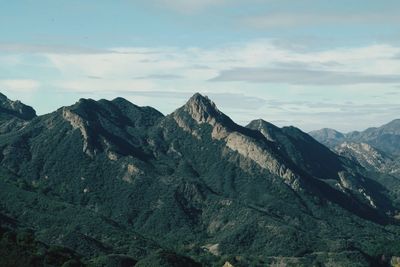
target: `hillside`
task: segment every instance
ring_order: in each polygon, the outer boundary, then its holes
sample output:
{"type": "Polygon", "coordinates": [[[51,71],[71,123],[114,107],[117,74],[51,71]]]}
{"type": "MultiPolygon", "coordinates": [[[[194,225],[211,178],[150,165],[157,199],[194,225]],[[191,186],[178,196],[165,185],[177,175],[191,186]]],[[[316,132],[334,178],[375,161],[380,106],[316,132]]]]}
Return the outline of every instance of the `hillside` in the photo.
{"type": "Polygon", "coordinates": [[[222,266],[228,262],[234,266],[263,266],[281,263],[290,266],[384,266],[393,256],[399,256],[400,243],[399,239],[400,181],[381,177],[351,160],[338,155],[295,127],[279,128],[262,120],[257,120],[244,127],[237,124],[226,115],[207,97],[195,93],[185,105],[166,116],[151,107],[139,107],[122,98],[103,100],[82,99],[73,105],[42,116],[19,116],[20,112],[0,111],[3,115],[0,128],[14,120],[19,122],[0,135],[0,213],[13,221],[12,231],[28,228],[34,232],[35,240],[49,246],[60,246],[66,249],[84,265],[100,266],[124,263],[136,266],[222,266]]]}

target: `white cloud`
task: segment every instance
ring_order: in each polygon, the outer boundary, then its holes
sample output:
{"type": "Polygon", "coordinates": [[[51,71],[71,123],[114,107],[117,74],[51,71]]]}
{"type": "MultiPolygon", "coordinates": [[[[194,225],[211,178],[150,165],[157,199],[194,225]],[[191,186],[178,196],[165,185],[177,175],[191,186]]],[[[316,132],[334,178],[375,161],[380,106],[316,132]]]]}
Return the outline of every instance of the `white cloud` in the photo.
{"type": "Polygon", "coordinates": [[[331,86],[353,84],[381,84],[392,83],[396,84],[400,83],[400,75],[376,75],[368,74],[368,75],[355,72],[324,71],[305,69],[294,69],[272,68],[236,68],[222,71],[219,75],[210,81],[242,81],[258,83],[275,83],[301,85],[326,85],[331,86]]]}
{"type": "MultiPolygon", "coordinates": [[[[194,90],[190,86],[200,87],[206,90],[217,87],[223,87],[220,82],[217,86],[207,80],[256,82],[301,85],[307,84],[324,85],[358,84],[362,83],[373,84],[399,83],[400,61],[395,58],[400,52],[400,47],[383,44],[351,48],[339,48],[313,52],[298,51],[279,46],[274,40],[257,40],[246,43],[238,43],[216,48],[206,49],[195,47],[182,48],[168,47],[145,48],[141,47],[111,48],[98,53],[83,53],[79,52],[68,54],[62,52],[56,53],[54,48],[35,55],[42,57],[48,68],[53,68],[59,75],[50,77],[49,82],[64,89],[68,88],[75,91],[97,91],[112,90],[127,91],[138,87],[138,90],[168,88],[174,91],[179,90],[194,90]],[[207,66],[201,68],[196,66],[207,66]]],[[[0,57],[0,62],[4,62],[5,68],[16,69],[20,66],[36,64],[26,59],[17,52],[13,61],[11,53],[0,57]]],[[[37,88],[39,84],[32,82],[34,79],[21,82],[7,83],[10,87],[37,88]]]]}
{"type": "Polygon", "coordinates": [[[352,13],[344,14],[331,14],[327,13],[323,14],[311,13],[279,13],[267,14],[260,16],[254,16],[243,18],[242,23],[247,26],[263,29],[278,28],[297,27],[315,25],[313,26],[328,25],[355,25],[364,24],[368,25],[373,24],[377,25],[381,24],[396,23],[400,23],[400,17],[396,14],[389,14],[386,12],[385,14],[381,13],[370,13],[356,14],[352,13]]]}
{"type": "Polygon", "coordinates": [[[33,54],[48,53],[63,54],[92,54],[103,53],[105,50],[89,48],[76,46],[44,45],[21,44],[15,43],[0,43],[0,51],[3,53],[15,53],[28,54],[26,53],[33,54]]]}
{"type": "MultiPolygon", "coordinates": [[[[33,59],[18,52],[0,55],[1,68],[14,71],[15,77],[27,74],[18,71],[30,66],[32,76],[24,80],[7,79],[0,81],[1,88],[24,91],[34,90],[40,86],[39,91],[54,93],[59,96],[66,95],[71,99],[82,97],[100,98],[126,97],[137,104],[154,106],[167,114],[186,101],[188,96],[196,92],[207,94],[214,98],[221,109],[238,122],[245,124],[252,119],[261,117],[269,121],[283,121],[309,130],[324,127],[329,120],[340,130],[348,130],[385,122],[396,117],[398,112],[393,107],[400,104],[398,98],[386,93],[398,90],[400,67],[400,62],[396,57],[400,52],[400,47],[384,44],[378,44],[361,47],[346,47],[316,51],[296,50],[281,45],[275,40],[255,40],[250,42],[232,44],[206,49],[195,47],[156,47],[152,48],[140,47],[111,48],[98,53],[64,53],[55,49],[34,54],[33,59]],[[337,105],[350,100],[355,101],[354,109],[347,112],[342,109],[349,107],[337,105]],[[340,122],[344,115],[348,117],[353,113],[351,121],[347,124],[340,122]],[[40,68],[35,68],[40,64],[45,64],[47,73],[43,74],[40,68]],[[277,101],[284,98],[292,102],[284,103],[277,101]],[[368,112],[375,112],[376,115],[368,117],[368,112]],[[209,82],[215,77],[221,82],[209,82]],[[36,79],[47,82],[42,86],[36,79]],[[165,97],[169,96],[183,95],[181,97],[165,97]],[[359,121],[355,126],[352,121],[359,121]],[[322,101],[322,97],[330,99],[322,101]],[[386,110],[385,105],[392,108],[386,110]]],[[[17,98],[26,94],[20,93],[17,98]]]]}
{"type": "Polygon", "coordinates": [[[27,92],[31,92],[37,90],[40,86],[40,82],[35,80],[25,79],[7,79],[5,80],[0,80],[0,84],[1,90],[9,91],[14,92],[21,92],[19,93],[27,92]]]}
{"type": "Polygon", "coordinates": [[[228,0],[153,0],[153,2],[157,5],[161,7],[166,7],[177,11],[183,13],[191,13],[203,10],[210,7],[217,6],[224,4],[228,2],[228,0]]]}
{"type": "Polygon", "coordinates": [[[113,92],[119,92],[121,93],[138,90],[145,90],[149,91],[157,89],[156,88],[153,82],[146,80],[138,80],[120,79],[116,80],[90,79],[72,79],[74,80],[58,81],[53,84],[56,88],[60,88],[64,91],[80,93],[90,93],[113,92]]]}

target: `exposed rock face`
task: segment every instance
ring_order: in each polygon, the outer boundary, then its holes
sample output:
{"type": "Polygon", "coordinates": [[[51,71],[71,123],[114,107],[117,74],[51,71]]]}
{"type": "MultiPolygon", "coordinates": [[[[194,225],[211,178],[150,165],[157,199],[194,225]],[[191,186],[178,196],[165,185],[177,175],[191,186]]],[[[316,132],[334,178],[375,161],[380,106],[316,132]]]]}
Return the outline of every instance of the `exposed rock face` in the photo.
{"type": "Polygon", "coordinates": [[[70,123],[74,130],[75,129],[79,129],[81,133],[83,140],[83,152],[84,152],[90,156],[93,156],[93,152],[89,150],[89,137],[87,128],[88,126],[88,122],[68,108],[63,108],[62,113],[64,119],[70,123]]]}
{"type": "Polygon", "coordinates": [[[123,181],[130,183],[132,183],[137,176],[143,174],[143,170],[142,172],[138,167],[131,163],[127,165],[127,169],[125,174],[122,178],[123,181]]]}
{"type": "Polygon", "coordinates": [[[379,171],[385,171],[388,165],[392,163],[392,159],[388,156],[379,151],[368,144],[364,143],[345,142],[337,146],[333,149],[340,155],[350,158],[356,161],[361,165],[366,168],[373,168],[379,171]]]}
{"type": "Polygon", "coordinates": [[[349,190],[353,192],[354,193],[358,193],[371,207],[376,209],[378,207],[377,206],[373,198],[368,194],[368,189],[367,191],[363,184],[365,179],[361,179],[357,177],[350,173],[344,171],[338,173],[340,180],[339,186],[343,189],[349,190]]]}
{"type": "Polygon", "coordinates": [[[227,147],[232,150],[237,152],[244,157],[250,159],[259,165],[259,166],[284,179],[286,183],[290,185],[293,189],[298,190],[300,181],[298,175],[294,174],[294,172],[278,161],[271,153],[264,149],[254,141],[242,134],[236,132],[232,132],[225,139],[227,147]]]}
{"type": "Polygon", "coordinates": [[[176,114],[172,114],[173,118],[180,128],[181,128],[185,131],[191,134],[198,139],[202,139],[201,138],[198,133],[195,129],[191,129],[193,128],[187,124],[187,122],[177,115],[176,114]]]}
{"type": "Polygon", "coordinates": [[[220,254],[219,248],[219,244],[208,244],[203,247],[209,251],[209,252],[215,256],[219,256],[220,254]]]}
{"type": "Polygon", "coordinates": [[[340,178],[340,185],[344,188],[350,190],[357,190],[360,186],[359,182],[355,177],[348,173],[343,171],[344,172],[339,172],[338,174],[340,178]]]}
{"type": "Polygon", "coordinates": [[[292,189],[297,190],[301,189],[300,184],[300,177],[282,163],[282,159],[277,159],[276,156],[268,151],[259,140],[256,140],[252,137],[240,132],[241,126],[237,125],[227,116],[217,109],[216,105],[210,99],[199,94],[195,94],[186,104],[182,109],[172,114],[179,127],[197,137],[198,135],[196,128],[188,125],[191,125],[178,114],[182,111],[189,115],[197,124],[208,124],[212,127],[211,138],[217,140],[223,140],[228,148],[238,153],[245,158],[254,162],[262,168],[267,170],[273,174],[283,178],[285,183],[289,185],[292,189]]]}
{"type": "Polygon", "coordinates": [[[222,114],[217,108],[214,102],[213,102],[206,96],[204,97],[199,94],[194,94],[196,95],[192,96],[184,107],[184,110],[190,114],[194,120],[198,122],[199,123],[210,123],[211,125],[215,124],[216,118],[217,116],[221,116],[222,114]]]}
{"type": "Polygon", "coordinates": [[[223,265],[223,267],[234,267],[234,265],[233,265],[229,262],[228,261],[224,263],[226,264],[223,265]]]}

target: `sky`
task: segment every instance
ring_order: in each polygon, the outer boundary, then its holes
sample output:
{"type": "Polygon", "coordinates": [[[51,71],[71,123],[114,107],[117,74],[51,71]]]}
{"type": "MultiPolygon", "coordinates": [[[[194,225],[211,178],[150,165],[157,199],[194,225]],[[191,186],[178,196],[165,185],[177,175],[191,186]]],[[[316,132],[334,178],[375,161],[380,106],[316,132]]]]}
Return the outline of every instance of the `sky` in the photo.
{"type": "Polygon", "coordinates": [[[56,0],[0,0],[0,91],[12,99],[18,99],[34,107],[39,114],[49,113],[62,106],[72,105],[81,98],[108,99],[123,97],[140,106],[151,106],[166,114],[171,113],[196,92],[209,96],[221,110],[238,123],[244,125],[254,119],[260,118],[280,126],[294,125],[306,131],[327,127],[346,132],[381,125],[400,117],[400,0],[390,0],[213,0],[56,0]]]}

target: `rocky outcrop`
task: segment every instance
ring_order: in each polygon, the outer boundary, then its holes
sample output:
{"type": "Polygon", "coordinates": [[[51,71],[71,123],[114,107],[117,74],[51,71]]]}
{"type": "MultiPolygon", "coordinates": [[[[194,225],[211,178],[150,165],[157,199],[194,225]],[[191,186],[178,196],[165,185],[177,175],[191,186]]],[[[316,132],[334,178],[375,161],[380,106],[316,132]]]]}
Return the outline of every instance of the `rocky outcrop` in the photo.
{"type": "Polygon", "coordinates": [[[206,95],[205,97],[197,93],[193,96],[192,96],[183,108],[196,122],[201,123],[208,123],[214,125],[219,116],[223,115],[217,108],[214,102],[212,102],[206,95]]]}
{"type": "Polygon", "coordinates": [[[88,126],[89,126],[88,122],[68,108],[63,108],[62,111],[62,115],[65,120],[69,122],[73,129],[79,129],[81,133],[83,140],[83,152],[92,157],[94,156],[94,152],[89,149],[89,141],[88,126]]]}
{"type": "Polygon", "coordinates": [[[236,130],[242,127],[237,125],[227,116],[217,109],[216,105],[210,99],[199,94],[195,94],[183,107],[172,114],[175,121],[183,130],[189,132],[198,139],[199,137],[196,127],[191,126],[191,124],[181,117],[182,112],[188,115],[196,122],[197,126],[203,124],[207,124],[212,127],[211,138],[215,140],[222,140],[229,149],[254,162],[259,166],[273,174],[283,178],[284,182],[289,185],[292,189],[297,190],[301,189],[300,184],[300,176],[296,174],[271,152],[266,149],[260,141],[256,140],[252,137],[236,130]]]}
{"type": "Polygon", "coordinates": [[[143,170],[142,172],[138,167],[131,163],[126,166],[126,171],[123,177],[122,176],[122,180],[128,183],[133,183],[134,179],[138,176],[142,174],[143,174],[143,170]]]}
{"type": "Polygon", "coordinates": [[[374,148],[370,145],[366,143],[345,142],[337,146],[333,149],[340,155],[351,159],[356,161],[362,166],[369,169],[374,169],[382,172],[386,171],[388,165],[392,164],[392,159],[386,155],[374,148]]]}
{"type": "Polygon", "coordinates": [[[264,149],[253,140],[250,138],[242,134],[236,132],[232,132],[225,139],[227,147],[232,150],[237,152],[244,157],[250,159],[256,163],[262,168],[267,170],[276,175],[284,179],[285,183],[289,184],[293,189],[297,190],[299,189],[300,177],[282,163],[272,154],[268,150],[264,149]]]}
{"type": "Polygon", "coordinates": [[[338,175],[340,177],[340,181],[339,186],[343,191],[348,190],[358,194],[372,207],[377,209],[377,206],[374,199],[369,195],[367,191],[363,186],[363,179],[358,178],[351,174],[347,172],[343,171],[344,172],[339,172],[338,175]]]}
{"type": "Polygon", "coordinates": [[[234,265],[233,265],[229,262],[227,260],[223,266],[224,267],[234,267],[234,265]]]}

